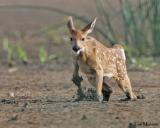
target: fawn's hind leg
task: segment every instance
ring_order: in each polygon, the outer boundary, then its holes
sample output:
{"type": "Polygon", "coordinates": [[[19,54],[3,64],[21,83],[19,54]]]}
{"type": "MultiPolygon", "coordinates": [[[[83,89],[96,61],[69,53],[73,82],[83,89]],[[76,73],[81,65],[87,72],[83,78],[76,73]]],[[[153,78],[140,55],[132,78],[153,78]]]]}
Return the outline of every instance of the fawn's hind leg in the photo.
{"type": "Polygon", "coordinates": [[[137,99],[137,96],[133,93],[131,85],[130,80],[127,74],[122,78],[124,79],[118,79],[116,80],[118,85],[126,95],[128,99],[135,100],[137,99]]]}
{"type": "MultiPolygon", "coordinates": [[[[109,101],[110,96],[112,92],[112,88],[110,87],[110,83],[107,81],[108,82],[104,81],[103,82],[102,90],[103,98],[104,101],[109,101]]],[[[95,88],[96,86],[96,78],[93,74],[93,76],[88,77],[88,80],[92,86],[93,85],[95,88]]]]}
{"type": "Polygon", "coordinates": [[[121,59],[117,59],[116,63],[117,73],[118,77],[117,75],[116,80],[118,85],[126,95],[128,99],[134,100],[137,99],[137,96],[133,93],[130,80],[128,76],[126,67],[125,60],[121,59]]]}

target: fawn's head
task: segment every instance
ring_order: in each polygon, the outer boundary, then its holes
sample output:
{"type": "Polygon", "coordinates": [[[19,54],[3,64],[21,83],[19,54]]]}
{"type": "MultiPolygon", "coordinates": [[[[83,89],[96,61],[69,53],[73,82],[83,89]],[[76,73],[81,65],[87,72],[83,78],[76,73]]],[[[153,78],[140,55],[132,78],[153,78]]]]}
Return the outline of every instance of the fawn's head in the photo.
{"type": "Polygon", "coordinates": [[[72,17],[69,17],[67,25],[69,30],[71,34],[71,38],[70,39],[72,44],[72,48],[73,52],[77,54],[78,55],[85,50],[85,45],[86,39],[88,34],[92,32],[96,22],[96,18],[86,26],[82,29],[76,29],[73,23],[72,17]]]}

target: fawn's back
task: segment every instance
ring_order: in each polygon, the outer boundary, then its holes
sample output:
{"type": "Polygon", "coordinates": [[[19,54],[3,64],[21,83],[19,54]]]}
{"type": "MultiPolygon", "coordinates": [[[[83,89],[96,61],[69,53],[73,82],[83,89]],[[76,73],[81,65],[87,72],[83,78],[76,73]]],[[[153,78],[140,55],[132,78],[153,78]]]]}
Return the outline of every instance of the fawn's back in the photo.
{"type": "Polygon", "coordinates": [[[98,68],[102,68],[103,70],[103,76],[112,77],[116,77],[114,78],[121,77],[126,72],[125,65],[125,57],[124,50],[122,46],[117,44],[112,47],[113,48],[108,48],[98,41],[92,37],[87,37],[85,41],[85,45],[83,47],[84,50],[80,54],[77,59],[79,65],[81,70],[87,75],[94,75],[94,71],[98,69],[98,68]]]}

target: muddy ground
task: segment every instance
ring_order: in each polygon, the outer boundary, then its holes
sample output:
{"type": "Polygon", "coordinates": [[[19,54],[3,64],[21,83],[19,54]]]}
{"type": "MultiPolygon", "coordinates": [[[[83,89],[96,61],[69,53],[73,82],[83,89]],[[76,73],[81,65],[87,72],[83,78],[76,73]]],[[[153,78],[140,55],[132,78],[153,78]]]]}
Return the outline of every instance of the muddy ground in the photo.
{"type": "MultiPolygon", "coordinates": [[[[3,128],[129,128],[139,127],[160,128],[160,67],[158,66],[146,71],[138,70],[130,70],[129,73],[134,91],[138,94],[142,94],[147,98],[135,101],[121,101],[120,99],[124,98],[124,95],[115,83],[113,86],[113,93],[109,102],[100,103],[96,101],[79,101],[75,102],[73,97],[76,93],[77,88],[74,85],[71,80],[72,72],[72,67],[70,55],[69,44],[59,44],[47,43],[47,40],[40,38],[42,37],[32,36],[32,39],[26,36],[23,40],[23,46],[29,53],[31,60],[28,65],[24,65],[16,61],[10,69],[5,62],[5,58],[1,57],[2,61],[0,65],[0,127],[3,128]],[[64,55],[43,65],[38,62],[37,53],[37,48],[44,44],[50,53],[62,53],[64,55]]],[[[91,88],[88,82],[84,80],[83,86],[91,88]]],[[[14,41],[14,37],[10,39],[14,41]]],[[[3,53],[1,45],[1,53],[3,53]]]]}

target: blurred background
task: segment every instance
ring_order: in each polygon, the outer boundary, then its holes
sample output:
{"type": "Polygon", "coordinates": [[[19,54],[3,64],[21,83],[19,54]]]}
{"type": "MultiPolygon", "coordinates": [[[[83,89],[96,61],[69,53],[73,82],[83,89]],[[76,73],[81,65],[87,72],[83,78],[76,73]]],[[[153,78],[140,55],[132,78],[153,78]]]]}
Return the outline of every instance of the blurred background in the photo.
{"type": "Polygon", "coordinates": [[[151,67],[156,65],[156,60],[160,55],[160,1],[158,0],[96,0],[80,0],[82,1],[74,0],[4,0],[0,0],[0,48],[2,49],[0,52],[0,60],[3,65],[7,63],[11,66],[22,63],[27,64],[40,64],[40,65],[52,63],[61,63],[65,65],[66,63],[70,64],[70,49],[69,34],[66,25],[68,16],[72,16],[77,27],[82,27],[88,23],[96,17],[98,18],[95,29],[92,35],[102,42],[107,46],[111,46],[116,43],[120,43],[124,46],[126,54],[130,67],[147,69],[151,67]]]}

